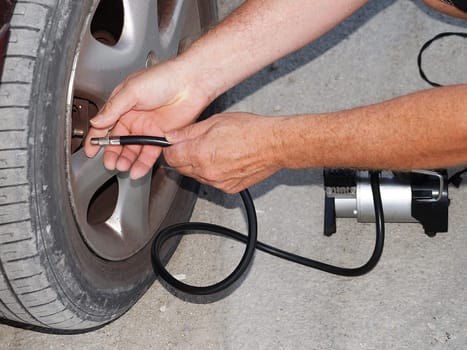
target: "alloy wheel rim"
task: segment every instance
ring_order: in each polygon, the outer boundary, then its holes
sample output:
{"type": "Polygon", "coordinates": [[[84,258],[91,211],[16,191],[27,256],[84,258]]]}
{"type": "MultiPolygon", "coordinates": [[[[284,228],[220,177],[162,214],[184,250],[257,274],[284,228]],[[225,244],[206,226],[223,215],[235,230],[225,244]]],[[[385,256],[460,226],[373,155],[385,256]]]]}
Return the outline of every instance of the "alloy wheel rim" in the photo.
{"type": "Polygon", "coordinates": [[[107,260],[118,261],[128,259],[146,246],[166,216],[178,189],[181,179],[174,171],[167,168],[159,161],[148,175],[138,180],[131,180],[127,173],[119,173],[105,169],[103,165],[103,150],[95,158],[87,158],[82,147],[72,147],[72,135],[83,136],[73,126],[74,121],[73,106],[76,99],[88,101],[97,108],[101,108],[116,85],[128,75],[147,66],[170,58],[176,55],[185,42],[200,34],[201,26],[197,12],[197,2],[193,0],[145,0],[138,1],[122,0],[124,15],[120,36],[116,42],[108,44],[109,39],[99,40],[91,30],[91,24],[101,1],[94,1],[93,10],[84,24],[79,45],[76,50],[71,77],[68,83],[67,120],[69,143],[66,150],[68,161],[67,171],[70,194],[70,200],[78,227],[86,243],[95,254],[107,260]]]}

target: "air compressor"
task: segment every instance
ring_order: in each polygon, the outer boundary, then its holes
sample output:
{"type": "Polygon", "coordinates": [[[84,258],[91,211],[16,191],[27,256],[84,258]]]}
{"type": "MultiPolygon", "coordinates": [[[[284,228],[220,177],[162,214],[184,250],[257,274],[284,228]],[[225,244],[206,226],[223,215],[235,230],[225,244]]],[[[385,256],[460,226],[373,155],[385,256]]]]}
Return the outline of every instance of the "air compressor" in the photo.
{"type": "MultiPolygon", "coordinates": [[[[385,222],[398,223],[418,223],[422,225],[425,232],[428,236],[433,236],[440,232],[448,232],[448,209],[449,205],[448,190],[448,175],[446,169],[439,170],[415,170],[408,172],[382,172],[380,176],[380,190],[385,222]]],[[[325,201],[324,212],[324,234],[329,237],[336,232],[336,218],[354,218],[361,223],[375,222],[375,213],[368,171],[361,171],[345,169],[326,169],[324,173],[325,201]]]]}

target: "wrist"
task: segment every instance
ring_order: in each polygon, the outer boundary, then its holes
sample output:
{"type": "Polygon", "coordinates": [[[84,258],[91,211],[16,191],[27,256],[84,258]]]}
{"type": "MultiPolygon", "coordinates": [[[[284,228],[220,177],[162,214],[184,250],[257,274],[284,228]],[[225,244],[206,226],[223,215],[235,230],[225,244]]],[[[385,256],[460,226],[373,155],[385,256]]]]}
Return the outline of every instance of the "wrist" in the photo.
{"type": "Polygon", "coordinates": [[[290,160],[291,140],[290,117],[269,117],[272,119],[271,128],[271,147],[272,155],[271,157],[274,164],[276,164],[279,169],[286,168],[290,168],[290,160]]]}
{"type": "Polygon", "coordinates": [[[281,168],[295,169],[302,168],[317,167],[322,166],[319,155],[322,144],[319,140],[322,136],[315,131],[319,129],[315,122],[320,117],[315,115],[293,115],[278,118],[274,126],[274,133],[276,141],[277,155],[277,161],[281,168]]]}
{"type": "Polygon", "coordinates": [[[203,52],[196,49],[196,43],[186,51],[173,59],[175,65],[178,72],[182,75],[186,89],[200,95],[204,98],[208,105],[224,92],[215,79],[215,73],[212,65],[207,58],[202,57],[203,52]]]}

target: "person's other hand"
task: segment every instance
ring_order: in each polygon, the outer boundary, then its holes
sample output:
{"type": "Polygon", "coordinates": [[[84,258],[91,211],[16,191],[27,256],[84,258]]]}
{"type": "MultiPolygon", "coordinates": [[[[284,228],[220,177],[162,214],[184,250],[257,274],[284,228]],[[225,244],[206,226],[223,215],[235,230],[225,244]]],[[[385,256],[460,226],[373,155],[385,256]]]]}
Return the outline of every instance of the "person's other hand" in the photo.
{"type": "Polygon", "coordinates": [[[174,145],[164,149],[164,156],[168,164],[184,175],[195,178],[199,182],[213,186],[227,193],[236,193],[268,177],[281,168],[281,144],[276,135],[281,118],[274,117],[264,117],[246,113],[223,113],[212,117],[206,120],[166,134],[167,139],[174,145]]]}
{"type": "MultiPolygon", "coordinates": [[[[95,118],[91,120],[91,128],[86,138],[85,145],[85,152],[88,157],[94,157],[100,148],[90,144],[90,139],[94,137],[105,137],[111,128],[111,135],[121,136],[126,135],[147,135],[162,136],[167,132],[187,125],[193,122],[203,110],[212,101],[211,96],[205,93],[198,82],[190,80],[190,75],[179,68],[177,64],[172,61],[168,61],[131,75],[115,89],[105,105],[95,118]]],[[[130,178],[135,179],[142,177],[151,169],[161,152],[161,147],[133,145],[129,146],[107,146],[104,153],[104,165],[108,170],[130,171],[130,178]]]]}

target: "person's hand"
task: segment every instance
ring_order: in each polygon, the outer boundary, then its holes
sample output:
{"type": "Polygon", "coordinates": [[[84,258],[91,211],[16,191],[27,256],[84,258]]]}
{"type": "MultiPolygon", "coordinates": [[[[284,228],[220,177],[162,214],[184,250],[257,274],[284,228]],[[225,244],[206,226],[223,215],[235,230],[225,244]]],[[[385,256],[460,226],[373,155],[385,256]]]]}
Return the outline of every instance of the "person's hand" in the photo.
{"type": "Polygon", "coordinates": [[[174,145],[164,149],[164,156],[168,164],[184,175],[195,178],[199,182],[213,186],[227,193],[236,193],[268,177],[281,168],[281,144],[275,133],[282,118],[265,117],[244,113],[223,113],[212,117],[206,120],[166,134],[167,139],[174,145]]]}
{"type": "MultiPolygon", "coordinates": [[[[118,136],[134,134],[163,136],[166,132],[188,125],[193,122],[207,105],[211,102],[211,98],[196,81],[190,80],[190,74],[184,71],[172,60],[131,75],[115,89],[103,108],[91,122],[92,127],[87,135],[85,143],[85,152],[88,157],[94,157],[100,148],[90,144],[90,138],[95,137],[105,137],[111,128],[111,134],[118,136]]],[[[104,153],[104,165],[108,170],[130,171],[130,178],[135,179],[142,177],[151,169],[161,152],[161,148],[153,146],[133,146],[107,146],[104,153]]]]}

